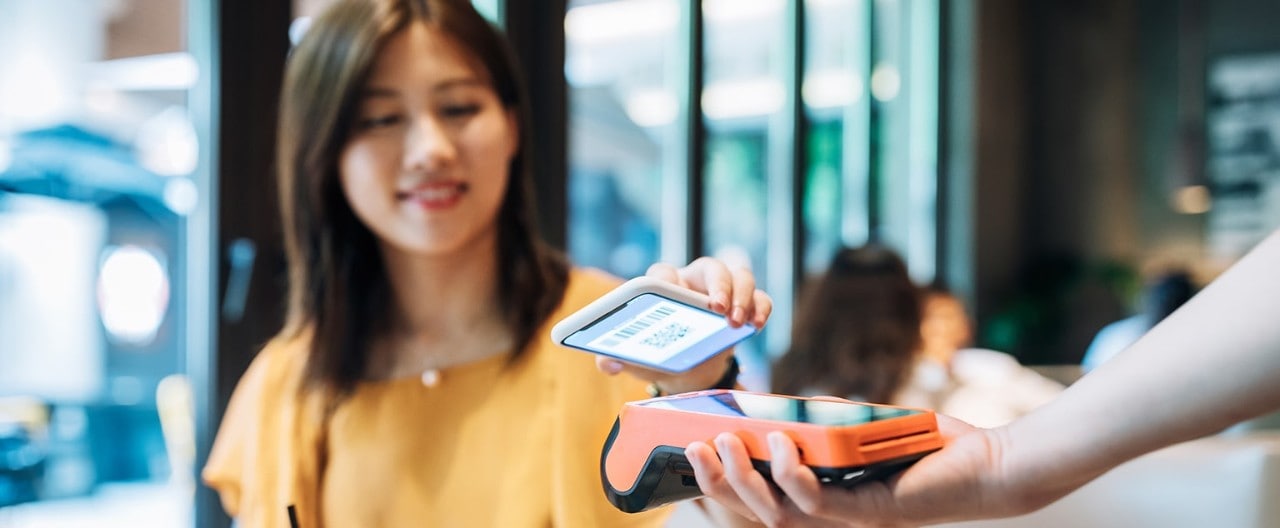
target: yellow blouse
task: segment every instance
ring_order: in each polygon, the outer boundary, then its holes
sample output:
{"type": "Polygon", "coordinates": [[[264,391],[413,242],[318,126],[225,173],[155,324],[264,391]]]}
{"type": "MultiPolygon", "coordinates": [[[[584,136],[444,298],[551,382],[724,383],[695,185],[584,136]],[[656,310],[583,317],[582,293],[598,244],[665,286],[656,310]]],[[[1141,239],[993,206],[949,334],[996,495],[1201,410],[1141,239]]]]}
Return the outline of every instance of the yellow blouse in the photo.
{"type": "Polygon", "coordinates": [[[324,423],[320,397],[299,397],[297,389],[305,359],[306,338],[272,342],[259,354],[241,380],[231,400],[202,478],[220,493],[224,507],[245,526],[289,527],[287,508],[293,504],[301,527],[454,526],[546,527],[659,526],[667,519],[668,509],[632,515],[619,512],[606,500],[600,483],[599,453],[623,401],[646,398],[642,382],[628,376],[606,376],[595,369],[593,356],[554,345],[549,336],[550,325],[616,286],[617,280],[601,273],[574,269],[562,304],[544,325],[522,358],[513,364],[499,357],[445,369],[433,387],[417,379],[361,382],[324,423]]]}

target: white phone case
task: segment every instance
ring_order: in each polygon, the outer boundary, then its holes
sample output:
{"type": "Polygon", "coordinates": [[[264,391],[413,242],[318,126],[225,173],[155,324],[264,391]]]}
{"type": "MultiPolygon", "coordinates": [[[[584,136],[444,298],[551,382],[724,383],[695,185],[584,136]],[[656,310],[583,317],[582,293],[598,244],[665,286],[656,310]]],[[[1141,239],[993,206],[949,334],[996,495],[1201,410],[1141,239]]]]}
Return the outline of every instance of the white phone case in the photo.
{"type": "Polygon", "coordinates": [[[558,322],[551,330],[551,337],[557,344],[561,344],[572,334],[591,324],[641,294],[651,293],[703,309],[709,310],[710,298],[705,295],[676,285],[669,282],[645,276],[641,276],[629,280],[603,296],[558,322]]]}

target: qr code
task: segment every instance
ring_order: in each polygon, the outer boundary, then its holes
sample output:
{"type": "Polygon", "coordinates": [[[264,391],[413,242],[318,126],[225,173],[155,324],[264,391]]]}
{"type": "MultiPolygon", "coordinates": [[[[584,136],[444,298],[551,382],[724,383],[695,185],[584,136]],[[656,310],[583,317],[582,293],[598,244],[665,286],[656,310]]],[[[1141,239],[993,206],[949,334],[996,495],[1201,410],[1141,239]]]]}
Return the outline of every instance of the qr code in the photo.
{"type": "Polygon", "coordinates": [[[640,344],[662,349],[681,339],[689,332],[690,327],[677,323],[672,323],[650,335],[640,342],[640,344]]]}

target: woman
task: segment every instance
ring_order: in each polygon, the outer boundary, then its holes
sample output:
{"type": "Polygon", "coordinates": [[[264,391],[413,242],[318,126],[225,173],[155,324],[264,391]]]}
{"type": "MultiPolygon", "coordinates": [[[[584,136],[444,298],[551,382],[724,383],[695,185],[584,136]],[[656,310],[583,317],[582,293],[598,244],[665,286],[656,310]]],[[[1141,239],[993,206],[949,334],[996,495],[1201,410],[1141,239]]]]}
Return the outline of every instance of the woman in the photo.
{"type": "MultiPolygon", "coordinates": [[[[644,380],[669,393],[715,386],[729,367],[729,352],[681,376],[667,376],[553,346],[548,335],[550,325],[617,285],[618,279],[571,267],[536,237],[527,158],[529,121],[509,50],[503,38],[464,0],[352,0],[339,2],[317,18],[291,56],[284,82],[279,140],[279,180],[290,272],[290,313],[286,328],[258,355],[235,391],[203,476],[221,494],[225,508],[245,526],[283,526],[291,509],[302,526],[597,526],[654,525],[666,512],[627,517],[613,509],[600,490],[597,454],[622,402],[646,397],[644,380]],[[627,371],[643,379],[602,376],[627,371]]],[[[707,293],[716,311],[728,314],[731,324],[764,324],[772,305],[747,272],[732,273],[718,260],[701,259],[680,270],[656,264],[649,273],[707,293]]]]}
{"type": "Polygon", "coordinates": [[[809,288],[798,307],[792,330],[791,349],[774,365],[772,388],[776,393],[808,395],[836,395],[869,402],[890,403],[909,378],[921,342],[920,331],[921,311],[916,289],[901,258],[890,249],[877,246],[842,249],[834,256],[827,272],[809,288]]]}
{"type": "Polygon", "coordinates": [[[928,408],[980,427],[994,427],[1005,424],[1047,403],[1062,392],[1063,386],[1022,365],[1012,355],[992,350],[972,347],[972,325],[961,300],[942,287],[932,286],[922,290],[921,348],[908,381],[897,393],[893,401],[897,405],[928,408]]]}

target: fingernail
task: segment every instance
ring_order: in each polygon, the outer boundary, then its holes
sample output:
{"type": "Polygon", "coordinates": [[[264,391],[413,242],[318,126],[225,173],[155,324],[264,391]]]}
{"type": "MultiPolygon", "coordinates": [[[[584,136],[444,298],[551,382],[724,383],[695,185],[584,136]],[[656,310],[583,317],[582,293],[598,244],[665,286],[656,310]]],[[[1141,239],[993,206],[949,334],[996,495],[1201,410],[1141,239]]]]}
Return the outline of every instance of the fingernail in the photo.
{"type": "Polygon", "coordinates": [[[715,306],[714,305],[715,310],[719,312],[723,312],[727,311],[729,304],[729,300],[727,294],[721,293],[716,296],[714,300],[715,306]]]}
{"type": "Polygon", "coordinates": [[[745,310],[740,306],[735,306],[732,311],[731,318],[735,323],[741,323],[745,321],[745,310]]]}
{"type": "Polygon", "coordinates": [[[782,433],[776,432],[772,432],[767,435],[767,440],[771,451],[779,451],[783,449],[782,442],[782,433]]]}
{"type": "Polygon", "coordinates": [[[612,374],[616,374],[621,372],[624,366],[619,362],[613,361],[605,362],[605,366],[608,373],[612,374]]]}

